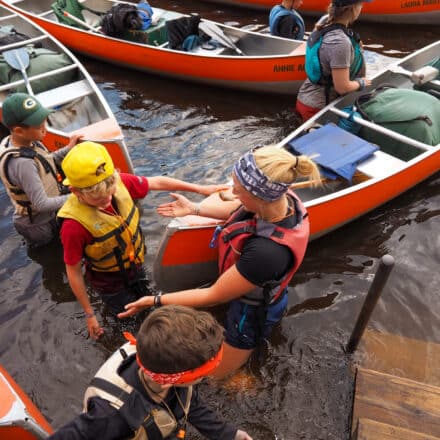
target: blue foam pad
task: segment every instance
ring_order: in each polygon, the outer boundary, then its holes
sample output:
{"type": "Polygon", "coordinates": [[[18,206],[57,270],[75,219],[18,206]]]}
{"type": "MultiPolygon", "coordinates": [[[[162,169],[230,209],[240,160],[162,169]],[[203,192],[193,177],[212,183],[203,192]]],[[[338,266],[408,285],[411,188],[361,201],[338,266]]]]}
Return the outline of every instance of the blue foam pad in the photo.
{"type": "Polygon", "coordinates": [[[298,138],[292,140],[287,144],[292,153],[297,155],[302,154],[309,156],[318,155],[312,159],[320,166],[322,174],[327,178],[334,179],[342,177],[350,182],[355,172],[357,164],[365,160],[380,148],[376,145],[372,144],[353,134],[344,130],[331,122],[298,138]]]}

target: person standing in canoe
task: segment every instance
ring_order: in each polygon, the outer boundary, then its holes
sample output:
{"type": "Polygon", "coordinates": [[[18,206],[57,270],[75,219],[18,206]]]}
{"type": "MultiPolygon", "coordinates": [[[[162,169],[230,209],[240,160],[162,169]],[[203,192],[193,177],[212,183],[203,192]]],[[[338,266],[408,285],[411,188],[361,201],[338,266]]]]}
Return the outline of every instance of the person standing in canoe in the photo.
{"type": "Polygon", "coordinates": [[[366,71],[361,39],[350,27],[357,19],[361,12],[363,3],[372,0],[333,0],[328,9],[328,15],[317,23],[314,30],[307,41],[305,66],[307,78],[300,88],[296,103],[296,110],[302,117],[306,121],[338,96],[364,89],[372,83],[365,77],[366,71]]]}
{"type": "Polygon", "coordinates": [[[297,40],[301,40],[304,38],[305,28],[305,24],[303,19],[297,11],[303,3],[303,0],[282,0],[281,4],[274,6],[271,10],[269,16],[269,26],[271,35],[297,40]]]}
{"type": "Polygon", "coordinates": [[[11,201],[14,206],[13,223],[16,230],[26,241],[31,247],[38,247],[46,244],[53,240],[59,233],[56,221],[56,211],[66,202],[68,190],[62,185],[59,171],[61,162],[72,146],[77,143],[81,135],[73,135],[65,147],[51,154],[42,142],[46,134],[46,128],[47,118],[52,111],[43,106],[35,97],[25,93],[14,93],[6,98],[2,106],[2,121],[11,133],[0,142],[0,175],[11,201]]]}
{"type": "Polygon", "coordinates": [[[208,195],[222,188],[222,186],[193,184],[164,176],[142,177],[124,173],[118,173],[109,154],[103,145],[92,142],[82,142],[71,149],[62,162],[62,168],[66,177],[63,182],[72,193],[58,212],[58,218],[62,223],[60,235],[64,251],[64,260],[70,287],[84,310],[90,337],[96,339],[103,333],[90,303],[81,264],[85,262],[85,274],[90,284],[114,314],[123,311],[124,305],[148,293],[143,265],[145,253],[144,239],[140,226],[140,213],[133,199],[143,199],[150,190],[172,190],[197,192],[201,194],[208,195]]]}
{"type": "Polygon", "coordinates": [[[224,377],[244,364],[261,341],[269,336],[273,327],[281,318],[287,306],[287,286],[303,260],[309,237],[309,222],[305,208],[295,194],[288,189],[298,177],[307,177],[314,182],[319,181],[319,172],[315,163],[307,156],[295,156],[283,149],[272,146],[265,146],[244,154],[235,164],[232,175],[234,200],[225,202],[220,206],[196,205],[181,195],[171,194],[176,200],[159,206],[158,211],[161,215],[177,217],[192,214],[228,220],[216,233],[212,241],[217,241],[219,252],[218,266],[220,275],[216,282],[209,287],[146,297],[125,306],[126,312],[119,314],[120,318],[130,316],[146,308],[163,305],[178,304],[199,308],[224,303],[229,303],[225,326],[225,341],[223,361],[214,374],[218,378],[224,377]]]}

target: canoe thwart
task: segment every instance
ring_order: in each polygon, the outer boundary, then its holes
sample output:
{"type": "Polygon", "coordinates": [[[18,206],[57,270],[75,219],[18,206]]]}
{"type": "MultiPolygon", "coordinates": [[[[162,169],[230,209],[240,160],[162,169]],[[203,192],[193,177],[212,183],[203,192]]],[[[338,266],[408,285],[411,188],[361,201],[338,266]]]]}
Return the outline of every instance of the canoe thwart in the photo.
{"type": "Polygon", "coordinates": [[[87,96],[93,92],[93,90],[87,80],[80,80],[63,86],[57,87],[41,93],[37,95],[38,100],[47,108],[52,108],[81,97],[87,96]]]}

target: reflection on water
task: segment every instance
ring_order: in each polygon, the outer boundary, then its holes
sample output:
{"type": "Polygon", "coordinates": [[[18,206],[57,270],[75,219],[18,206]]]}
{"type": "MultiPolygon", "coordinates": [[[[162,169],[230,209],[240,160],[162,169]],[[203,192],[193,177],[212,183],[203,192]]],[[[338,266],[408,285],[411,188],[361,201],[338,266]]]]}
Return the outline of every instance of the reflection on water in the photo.
{"type": "MultiPolygon", "coordinates": [[[[374,274],[378,259],[387,252],[395,256],[396,266],[370,323],[371,328],[416,338],[440,342],[440,317],[438,269],[440,258],[440,179],[438,175],[372,213],[310,245],[304,262],[290,288],[288,312],[269,343],[258,352],[243,374],[224,387],[203,385],[203,394],[221,412],[251,433],[255,439],[349,439],[353,373],[349,359],[343,350],[374,274]]],[[[179,178],[207,183],[224,181],[229,177],[233,160],[251,146],[278,141],[300,123],[293,112],[294,100],[288,97],[259,96],[171,81],[85,59],[86,65],[101,87],[123,128],[137,174],[151,175],[166,174],[179,178]]],[[[81,310],[67,284],[59,245],[29,252],[13,229],[10,219],[11,209],[2,186],[0,190],[0,234],[2,245],[0,256],[0,361],[29,394],[56,428],[81,410],[83,392],[94,373],[106,358],[122,341],[120,334],[122,325],[113,321],[97,306],[99,319],[104,321],[106,336],[100,343],[88,340],[81,310]]],[[[400,28],[360,24],[359,28],[375,62],[382,63],[377,53],[385,54],[393,50],[400,57],[435,39],[431,30],[411,28],[411,38],[400,28]]],[[[155,193],[141,203],[144,210],[142,221],[148,244],[147,264],[149,269],[166,219],[158,218],[154,207],[168,199],[167,193],[155,193]]],[[[236,21],[241,25],[265,22],[263,13],[214,7],[206,2],[201,13],[219,21],[236,21]]],[[[184,5],[167,2],[175,9],[183,9],[184,5]]]]}

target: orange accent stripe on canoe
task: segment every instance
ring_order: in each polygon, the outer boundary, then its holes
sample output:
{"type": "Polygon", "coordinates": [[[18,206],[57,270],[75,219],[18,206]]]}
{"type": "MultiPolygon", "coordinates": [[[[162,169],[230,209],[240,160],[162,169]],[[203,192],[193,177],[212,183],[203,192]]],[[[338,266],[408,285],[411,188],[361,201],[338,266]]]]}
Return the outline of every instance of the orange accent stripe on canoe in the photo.
{"type": "MultiPolygon", "coordinates": [[[[116,168],[120,171],[126,173],[131,172],[129,165],[127,162],[122,150],[118,143],[114,142],[107,142],[103,139],[101,142],[103,143],[109,152],[112,158],[116,168]]],[[[45,146],[51,151],[55,151],[67,145],[68,141],[68,137],[55,134],[48,131],[43,141],[45,146]]]]}
{"type": "MultiPolygon", "coordinates": [[[[24,392],[21,388],[0,364],[0,373],[14,390],[20,398],[26,407],[29,413],[35,420],[39,425],[40,427],[49,433],[53,433],[53,429],[41,413],[30,399],[24,392]]],[[[7,388],[3,379],[0,382],[0,396],[2,396],[0,400],[0,406],[3,402],[3,397],[6,392],[7,388]]],[[[15,437],[3,436],[4,431],[0,430],[0,438],[11,439],[15,437]]],[[[16,437],[23,440],[27,437],[16,437]]],[[[4,414],[2,411],[0,414],[4,414]]],[[[33,436],[28,438],[34,438],[33,436]]]]}
{"type": "Polygon", "coordinates": [[[182,264],[182,256],[184,256],[185,264],[190,264],[197,263],[201,261],[216,261],[218,253],[217,248],[212,249],[208,247],[210,241],[215,227],[213,228],[208,228],[192,230],[190,229],[179,231],[171,237],[168,244],[167,251],[163,258],[162,263],[163,266],[172,266],[182,264]]]}

